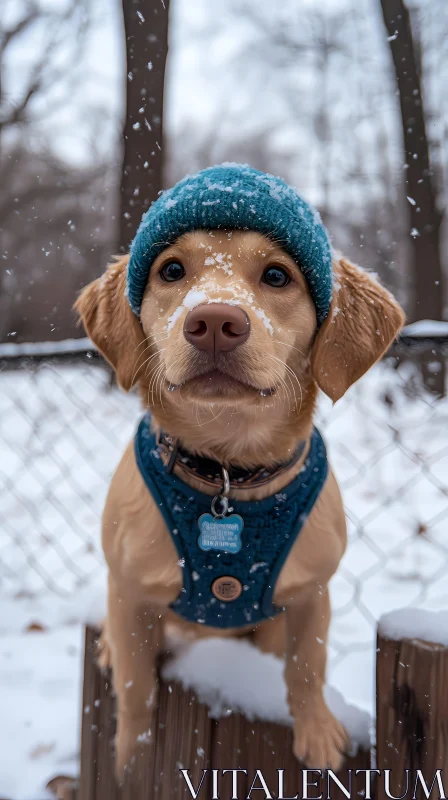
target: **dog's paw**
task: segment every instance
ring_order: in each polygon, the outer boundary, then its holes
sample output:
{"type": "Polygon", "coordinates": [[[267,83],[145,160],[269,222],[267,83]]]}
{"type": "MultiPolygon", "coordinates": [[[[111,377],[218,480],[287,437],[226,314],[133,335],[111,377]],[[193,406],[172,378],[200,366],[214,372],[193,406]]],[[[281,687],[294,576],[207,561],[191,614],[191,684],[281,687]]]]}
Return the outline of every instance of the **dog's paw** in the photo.
{"type": "Polygon", "coordinates": [[[115,743],[115,774],[118,782],[122,783],[127,773],[131,773],[134,777],[144,769],[148,756],[148,748],[153,744],[152,717],[145,714],[137,717],[131,717],[127,715],[119,715],[115,743]]]}
{"type": "Polygon", "coordinates": [[[108,638],[106,629],[104,628],[101,633],[100,637],[97,644],[96,654],[96,658],[98,665],[103,672],[111,668],[112,665],[111,660],[111,652],[108,638]]]}
{"type": "Polygon", "coordinates": [[[310,711],[297,715],[294,730],[294,743],[293,750],[297,758],[309,768],[322,769],[331,769],[335,772],[341,768],[344,760],[344,755],[348,750],[350,741],[344,726],[336,720],[326,706],[321,706],[314,714],[310,711]]]}

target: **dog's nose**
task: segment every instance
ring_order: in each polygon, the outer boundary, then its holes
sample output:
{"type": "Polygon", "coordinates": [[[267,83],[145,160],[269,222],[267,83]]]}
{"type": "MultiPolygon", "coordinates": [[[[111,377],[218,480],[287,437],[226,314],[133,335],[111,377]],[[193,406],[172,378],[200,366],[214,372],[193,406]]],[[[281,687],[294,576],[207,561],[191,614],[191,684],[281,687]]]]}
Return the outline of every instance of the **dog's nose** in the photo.
{"type": "Polygon", "coordinates": [[[250,322],[246,313],[239,307],[223,303],[213,303],[198,305],[188,313],[184,325],[184,337],[199,350],[204,351],[211,355],[217,356],[221,353],[230,351],[247,340],[250,333],[250,322]]]}

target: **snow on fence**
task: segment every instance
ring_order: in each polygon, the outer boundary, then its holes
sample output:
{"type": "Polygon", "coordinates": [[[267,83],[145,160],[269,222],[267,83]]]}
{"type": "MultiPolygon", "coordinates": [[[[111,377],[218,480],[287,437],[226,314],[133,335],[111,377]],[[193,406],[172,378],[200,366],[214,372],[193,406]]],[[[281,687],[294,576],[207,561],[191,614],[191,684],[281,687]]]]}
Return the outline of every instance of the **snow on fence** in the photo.
{"type": "MultiPolygon", "coordinates": [[[[125,395],[118,391],[104,362],[84,343],[61,343],[58,349],[41,345],[24,353],[19,346],[1,348],[0,359],[0,590],[4,608],[11,608],[9,617],[23,626],[32,622],[37,613],[43,625],[69,619],[85,619],[105,576],[99,536],[101,513],[111,474],[134,430],[141,409],[136,394],[125,395]]],[[[348,518],[349,546],[332,585],[333,621],[330,640],[330,659],[334,682],[343,693],[349,681],[351,697],[360,701],[370,692],[376,619],[390,609],[405,605],[435,608],[446,603],[448,492],[448,401],[427,393],[407,355],[414,338],[408,335],[394,357],[379,364],[334,407],[322,397],[317,420],[327,441],[330,459],[342,490],[348,518]]],[[[433,329],[422,333],[417,352],[433,352],[436,365],[445,360],[446,331],[435,342],[433,329]]]]}
{"type": "MultiPolygon", "coordinates": [[[[86,633],[80,781],[65,785],[60,800],[140,800],[192,797],[181,770],[185,770],[199,797],[216,796],[211,784],[212,770],[220,773],[218,789],[221,797],[235,796],[232,771],[237,771],[237,797],[247,797],[258,769],[271,796],[292,797],[303,784],[302,766],[293,756],[291,720],[288,712],[282,662],[272,655],[262,654],[246,641],[202,640],[186,647],[160,665],[159,699],[150,727],[151,735],[136,751],[134,764],[119,789],[114,778],[115,699],[112,692],[111,675],[100,671],[95,659],[99,631],[89,626],[86,633]],[[280,769],[283,775],[284,791],[277,794],[280,769]]],[[[445,742],[448,723],[448,614],[405,609],[383,616],[378,627],[376,670],[377,721],[347,702],[329,686],[325,687],[328,706],[349,731],[352,749],[336,779],[310,771],[320,791],[327,780],[328,796],[335,800],[345,797],[368,796],[365,771],[380,771],[374,782],[374,800],[408,796],[421,800],[428,797],[427,787],[448,771],[448,749],[445,742]]],[[[256,788],[262,788],[258,777],[256,788]]]]}
{"type": "MultiPolygon", "coordinates": [[[[293,735],[287,707],[282,662],[273,656],[262,654],[247,642],[217,640],[193,644],[188,650],[161,668],[158,705],[154,712],[150,738],[137,749],[132,769],[126,774],[123,787],[119,788],[114,778],[115,699],[112,692],[111,675],[102,673],[94,660],[98,630],[88,627],[86,633],[86,642],[81,753],[81,769],[78,800],[161,800],[192,797],[179,770],[187,768],[192,787],[201,787],[199,798],[212,798],[211,769],[246,770],[248,775],[237,775],[238,798],[247,797],[256,769],[261,769],[267,786],[278,788],[278,768],[284,769],[284,797],[293,796],[300,782],[300,766],[293,753],[293,735]],[[204,662],[208,666],[207,691],[203,691],[204,662]],[[223,658],[228,669],[219,668],[223,658]]],[[[347,726],[353,742],[353,753],[345,762],[339,777],[345,785],[348,769],[370,769],[369,718],[366,713],[345,704],[341,697],[333,691],[327,699],[333,711],[347,726]]],[[[233,797],[231,774],[220,776],[220,797],[233,797]]],[[[362,790],[361,779],[353,779],[353,797],[362,790]]],[[[334,785],[331,800],[343,800],[344,794],[334,785]]]]}

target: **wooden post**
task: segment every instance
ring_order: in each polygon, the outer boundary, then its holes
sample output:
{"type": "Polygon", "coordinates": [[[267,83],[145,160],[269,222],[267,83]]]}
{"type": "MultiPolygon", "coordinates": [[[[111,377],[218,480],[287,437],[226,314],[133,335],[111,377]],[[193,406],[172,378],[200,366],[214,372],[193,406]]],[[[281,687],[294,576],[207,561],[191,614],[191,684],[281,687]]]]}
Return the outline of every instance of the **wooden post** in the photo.
{"type": "MultiPolygon", "coordinates": [[[[406,792],[406,769],[411,770],[408,797],[413,796],[415,779],[414,770],[421,769],[430,786],[436,770],[440,769],[448,776],[448,648],[438,644],[431,644],[415,639],[392,640],[379,633],[377,653],[377,767],[382,770],[392,769],[390,793],[397,797],[406,792]]],[[[386,797],[382,780],[378,794],[378,800],[386,797]]],[[[421,786],[417,792],[417,798],[424,798],[421,786]]]]}
{"type": "MultiPolygon", "coordinates": [[[[153,744],[142,749],[137,755],[137,765],[132,774],[127,776],[123,788],[118,788],[114,780],[113,741],[115,725],[115,706],[110,675],[101,673],[95,661],[95,650],[99,632],[87,627],[84,684],[80,787],[78,800],[186,800],[191,800],[191,795],[179,771],[181,767],[187,768],[194,787],[199,786],[203,769],[246,769],[249,775],[238,774],[238,798],[245,798],[249,789],[256,769],[261,769],[273,794],[277,792],[278,776],[277,769],[285,769],[285,796],[302,791],[301,766],[292,753],[292,731],[288,727],[256,720],[250,721],[240,714],[233,714],[218,720],[210,719],[207,707],[199,702],[192,691],[185,691],[179,684],[160,682],[159,702],[153,726],[155,733],[153,744]]],[[[370,769],[370,752],[362,751],[355,756],[348,758],[338,777],[345,786],[348,780],[348,768],[353,770],[352,797],[363,787],[362,780],[354,777],[354,769],[370,769]]],[[[220,777],[220,797],[232,797],[232,775],[229,773],[220,777]]],[[[208,800],[211,796],[210,772],[207,772],[197,800],[208,800]]],[[[332,800],[341,800],[345,796],[335,786],[332,792],[332,800]]]]}

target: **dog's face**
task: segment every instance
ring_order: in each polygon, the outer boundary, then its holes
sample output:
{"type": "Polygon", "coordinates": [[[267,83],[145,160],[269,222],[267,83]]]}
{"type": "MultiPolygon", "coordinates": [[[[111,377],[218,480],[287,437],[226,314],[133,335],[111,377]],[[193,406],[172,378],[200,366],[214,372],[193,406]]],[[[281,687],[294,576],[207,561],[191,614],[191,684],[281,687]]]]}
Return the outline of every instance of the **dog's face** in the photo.
{"type": "Polygon", "coordinates": [[[159,365],[158,396],[170,391],[173,400],[178,396],[180,401],[236,405],[247,404],[263,405],[274,395],[292,403],[300,402],[301,381],[309,363],[310,350],[316,331],[316,312],[306,283],[294,260],[282,249],[259,233],[236,231],[197,231],[185,235],[161,253],[152,266],[141,309],[141,322],[144,334],[152,345],[150,356],[158,352],[159,357],[151,360],[159,365]]]}
{"type": "Polygon", "coordinates": [[[119,383],[127,390],[136,382],[141,382],[147,402],[154,409],[166,404],[185,409],[191,400],[198,405],[271,409],[278,415],[299,416],[305,408],[310,417],[317,385],[335,401],[382,356],[404,323],[403,311],[387,291],[368,274],[344,259],[334,262],[334,290],[330,313],[317,331],[315,308],[300,268],[282,248],[259,233],[247,231],[198,231],[186,234],[164,250],[152,264],[139,319],[132,312],[125,296],[127,255],[108,268],[103,276],[82,291],[76,306],[91,339],[116,370],[119,383]]]}

